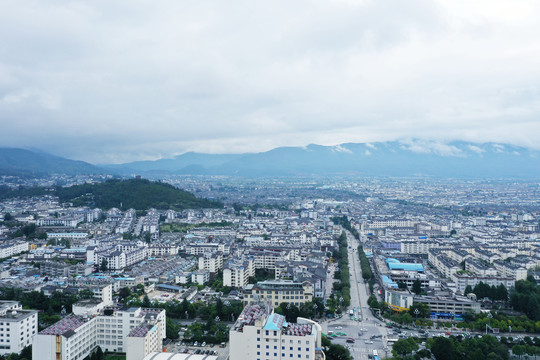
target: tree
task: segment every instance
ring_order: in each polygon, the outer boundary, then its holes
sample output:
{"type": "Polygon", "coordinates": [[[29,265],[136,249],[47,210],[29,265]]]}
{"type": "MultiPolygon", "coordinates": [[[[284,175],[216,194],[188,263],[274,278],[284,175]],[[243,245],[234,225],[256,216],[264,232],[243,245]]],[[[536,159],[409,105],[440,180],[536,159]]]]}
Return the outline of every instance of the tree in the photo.
{"type": "Polygon", "coordinates": [[[148,295],[145,295],[142,302],[142,307],[146,308],[150,308],[151,307],[151,303],[149,298],[148,295]]]}
{"type": "Polygon", "coordinates": [[[4,214],[4,221],[9,221],[13,220],[13,216],[8,212],[4,214]]]}
{"type": "Polygon", "coordinates": [[[145,232],[144,237],[145,241],[148,243],[152,242],[151,241],[151,233],[149,232],[145,232]]]}
{"type": "Polygon", "coordinates": [[[521,345],[513,345],[512,349],[512,353],[517,356],[521,359],[521,356],[525,354],[525,346],[521,345]]]}
{"type": "Polygon", "coordinates": [[[131,294],[131,292],[129,288],[128,287],[124,287],[119,290],[119,296],[121,299],[125,299],[129,297],[131,294]]]}
{"type": "Polygon", "coordinates": [[[98,346],[95,352],[96,354],[96,360],[103,360],[105,359],[105,355],[104,355],[103,351],[100,346],[98,346]]]}
{"type": "Polygon", "coordinates": [[[425,318],[430,316],[431,312],[430,308],[427,304],[423,303],[416,302],[411,306],[408,313],[415,317],[415,319],[418,317],[425,318]],[[418,314],[416,314],[416,310],[418,310],[418,314]]]}
{"type": "Polygon", "coordinates": [[[467,285],[464,291],[464,295],[466,295],[470,293],[473,293],[473,290],[471,286],[469,285],[467,285]]]}
{"type": "Polygon", "coordinates": [[[496,299],[498,300],[507,301],[508,299],[508,292],[506,288],[503,284],[500,284],[496,289],[496,299]]]}
{"type": "Polygon", "coordinates": [[[81,290],[78,294],[78,298],[81,299],[89,299],[94,297],[94,293],[89,289],[83,289],[85,290],[81,290]]]}
{"type": "Polygon", "coordinates": [[[421,281],[418,279],[416,279],[413,283],[412,287],[412,291],[416,294],[418,295],[419,294],[422,292],[421,281]]]}
{"type": "Polygon", "coordinates": [[[433,342],[431,347],[431,351],[434,356],[436,360],[452,360],[456,359],[455,352],[452,342],[448,338],[442,337],[437,337],[433,342]]]}
{"type": "Polygon", "coordinates": [[[108,267],[108,263],[107,259],[103,258],[101,262],[100,269],[103,272],[107,271],[108,267]]]}
{"type": "Polygon", "coordinates": [[[168,317],[166,317],[166,337],[170,339],[175,340],[179,338],[179,327],[173,320],[168,317]]]}
{"type": "Polygon", "coordinates": [[[403,356],[409,354],[418,349],[418,344],[414,340],[413,338],[410,338],[406,339],[401,339],[395,342],[392,349],[392,352],[394,356],[403,356]]]}

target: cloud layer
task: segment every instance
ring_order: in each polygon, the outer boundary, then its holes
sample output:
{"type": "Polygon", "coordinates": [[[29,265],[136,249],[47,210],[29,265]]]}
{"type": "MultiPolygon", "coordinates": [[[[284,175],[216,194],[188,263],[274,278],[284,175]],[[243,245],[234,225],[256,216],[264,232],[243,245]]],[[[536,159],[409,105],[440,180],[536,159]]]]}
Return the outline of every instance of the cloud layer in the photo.
{"type": "MultiPolygon", "coordinates": [[[[0,146],[37,147],[59,155],[101,163],[160,158],[189,151],[220,153],[262,151],[281,145],[336,144],[348,142],[372,142],[416,137],[430,141],[466,140],[475,142],[492,141],[539,148],[540,120],[540,47],[536,45],[540,24],[535,18],[539,2],[520,0],[508,1],[422,0],[398,1],[313,0],[256,2],[248,1],[81,1],[5,0],[0,5],[0,109],[0,146]]],[[[436,151],[452,151],[448,147],[436,151]]]]}

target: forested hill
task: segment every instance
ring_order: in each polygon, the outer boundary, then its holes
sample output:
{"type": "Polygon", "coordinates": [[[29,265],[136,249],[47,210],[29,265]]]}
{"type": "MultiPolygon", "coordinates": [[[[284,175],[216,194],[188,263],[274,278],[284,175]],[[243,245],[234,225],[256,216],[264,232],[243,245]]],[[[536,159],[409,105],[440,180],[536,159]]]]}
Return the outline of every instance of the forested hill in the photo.
{"type": "Polygon", "coordinates": [[[131,208],[139,210],[144,210],[152,208],[181,210],[191,208],[212,208],[223,207],[221,203],[205,199],[199,199],[189,192],[178,189],[171,185],[159,182],[154,182],[142,179],[131,179],[129,180],[110,180],[103,183],[77,185],[69,187],[58,187],[51,191],[47,191],[43,188],[35,188],[14,190],[7,193],[0,192],[1,197],[20,197],[47,194],[58,196],[61,202],[71,202],[77,206],[89,206],[107,209],[114,207],[124,210],[131,208]]]}

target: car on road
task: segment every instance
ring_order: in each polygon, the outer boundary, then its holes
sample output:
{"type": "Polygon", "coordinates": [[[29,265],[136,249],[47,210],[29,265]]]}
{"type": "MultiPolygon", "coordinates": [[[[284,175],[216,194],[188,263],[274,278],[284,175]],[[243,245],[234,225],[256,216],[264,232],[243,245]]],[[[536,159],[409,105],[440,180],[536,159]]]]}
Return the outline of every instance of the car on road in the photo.
{"type": "Polygon", "coordinates": [[[335,326],[335,329],[337,330],[341,330],[344,328],[341,326],[335,326]]]}
{"type": "Polygon", "coordinates": [[[364,343],[367,344],[373,344],[374,342],[370,340],[365,340],[364,343]]]}
{"type": "Polygon", "coordinates": [[[205,347],[206,346],[206,342],[203,342],[201,345],[201,347],[205,347]]]}

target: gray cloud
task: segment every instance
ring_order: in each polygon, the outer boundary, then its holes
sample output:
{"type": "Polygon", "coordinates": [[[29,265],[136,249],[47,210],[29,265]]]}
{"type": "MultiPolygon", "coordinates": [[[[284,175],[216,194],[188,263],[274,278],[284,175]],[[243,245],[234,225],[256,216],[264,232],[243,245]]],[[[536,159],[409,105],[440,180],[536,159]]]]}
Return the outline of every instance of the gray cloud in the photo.
{"type": "Polygon", "coordinates": [[[7,0],[0,3],[0,127],[0,146],[38,147],[60,155],[100,163],[167,157],[187,151],[222,152],[264,151],[277,146],[316,143],[328,145],[359,141],[371,142],[410,138],[425,139],[426,143],[455,140],[505,142],[538,148],[540,128],[539,49],[536,39],[540,26],[533,16],[539,9],[536,1],[429,1],[319,0],[258,2],[240,1],[155,1],[26,1],[7,0]]]}

